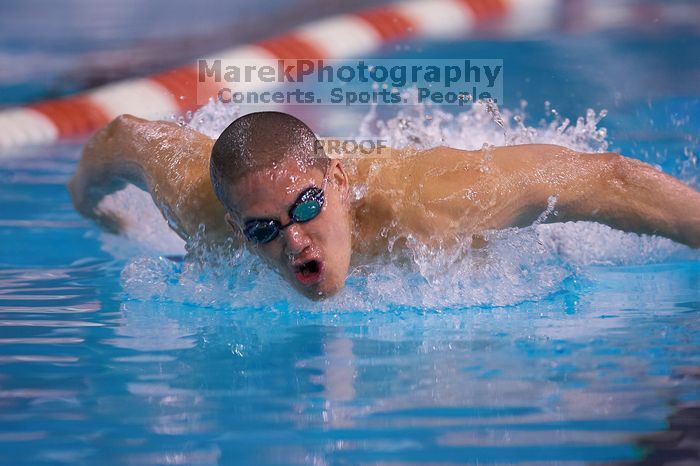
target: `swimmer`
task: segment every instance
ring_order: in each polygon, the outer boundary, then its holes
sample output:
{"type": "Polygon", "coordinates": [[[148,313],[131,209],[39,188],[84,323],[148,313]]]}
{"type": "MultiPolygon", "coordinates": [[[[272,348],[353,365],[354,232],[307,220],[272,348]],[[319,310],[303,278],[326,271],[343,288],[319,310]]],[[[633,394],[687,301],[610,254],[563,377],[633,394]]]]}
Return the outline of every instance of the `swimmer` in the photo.
{"type": "Polygon", "coordinates": [[[300,292],[313,300],[330,296],[343,288],[350,267],[383,254],[407,246],[409,238],[435,248],[448,248],[466,241],[475,246],[484,242],[482,235],[486,231],[532,225],[554,201],[556,215],[546,215],[545,222],[596,221],[627,232],[661,235],[695,248],[700,247],[700,194],[674,178],[642,162],[613,153],[581,153],[555,145],[532,144],[467,151],[441,147],[413,153],[378,147],[372,156],[352,160],[328,157],[313,132],[304,123],[287,113],[261,112],[238,117],[216,140],[172,122],[148,121],[127,115],[120,116],[97,133],[86,146],[69,188],[76,209],[115,233],[123,229],[123,220],[98,206],[103,197],[132,183],[149,192],[172,228],[187,241],[204,225],[207,239],[214,243],[232,237],[237,244],[243,244],[273,267],[300,292]]]}

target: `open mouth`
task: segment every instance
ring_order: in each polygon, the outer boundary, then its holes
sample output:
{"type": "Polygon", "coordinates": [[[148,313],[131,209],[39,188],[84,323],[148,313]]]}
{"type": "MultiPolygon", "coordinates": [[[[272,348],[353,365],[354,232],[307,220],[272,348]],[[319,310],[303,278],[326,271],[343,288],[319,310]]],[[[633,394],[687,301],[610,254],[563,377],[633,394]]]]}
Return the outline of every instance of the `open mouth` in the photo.
{"type": "Polygon", "coordinates": [[[294,267],[294,273],[297,280],[304,285],[314,284],[320,281],[323,265],[321,261],[314,259],[302,263],[301,265],[294,267]]]}

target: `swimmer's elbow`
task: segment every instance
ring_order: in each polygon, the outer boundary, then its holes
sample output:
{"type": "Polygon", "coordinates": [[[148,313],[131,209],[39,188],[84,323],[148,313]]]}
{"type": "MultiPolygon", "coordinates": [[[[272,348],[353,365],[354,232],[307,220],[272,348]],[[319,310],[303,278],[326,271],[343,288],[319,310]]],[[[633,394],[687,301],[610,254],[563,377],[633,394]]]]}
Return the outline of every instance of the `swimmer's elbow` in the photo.
{"type": "Polygon", "coordinates": [[[588,198],[596,204],[596,210],[600,209],[604,210],[606,205],[617,204],[619,209],[621,205],[628,205],[633,199],[636,183],[634,177],[644,170],[653,168],[639,161],[612,152],[579,155],[585,160],[592,160],[592,164],[583,170],[579,182],[582,187],[581,191],[583,196],[588,198]]]}
{"type": "Polygon", "coordinates": [[[128,137],[134,130],[134,128],[147,121],[130,114],[120,114],[104,127],[102,131],[107,138],[119,138],[128,137]]]}
{"type": "Polygon", "coordinates": [[[140,124],[146,121],[148,121],[141,118],[135,116],[131,114],[122,114],[114,118],[109,124],[117,128],[126,128],[131,127],[136,124],[140,124]]]}
{"type": "Polygon", "coordinates": [[[132,115],[126,114],[122,114],[114,119],[95,133],[85,145],[83,151],[81,162],[86,162],[100,158],[108,158],[118,149],[119,145],[129,141],[134,129],[142,120],[132,115]]]}
{"type": "Polygon", "coordinates": [[[680,183],[666,174],[660,169],[639,160],[621,155],[616,153],[599,154],[602,160],[600,172],[604,178],[607,178],[607,184],[617,190],[619,190],[624,194],[635,198],[653,196],[653,192],[658,189],[668,189],[680,183]]]}

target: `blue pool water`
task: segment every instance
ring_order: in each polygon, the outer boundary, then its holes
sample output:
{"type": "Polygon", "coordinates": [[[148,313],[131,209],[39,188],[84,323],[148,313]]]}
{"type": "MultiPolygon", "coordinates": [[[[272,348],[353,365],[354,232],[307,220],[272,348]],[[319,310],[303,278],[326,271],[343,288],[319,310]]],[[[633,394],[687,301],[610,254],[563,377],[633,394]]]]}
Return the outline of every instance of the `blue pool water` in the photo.
{"type": "MultiPolygon", "coordinates": [[[[0,464],[494,464],[570,464],[656,462],[662,457],[698,461],[697,432],[700,422],[700,254],[664,239],[623,234],[595,224],[542,225],[494,235],[490,251],[457,258],[414,249],[411,268],[375,265],[354,274],[340,297],[314,304],[296,295],[252,257],[237,253],[221,256],[194,246],[182,261],[183,244],[166,230],[146,197],[132,190],[115,197],[110,204],[134,220],[128,239],[106,235],[74,212],[65,186],[80,153],[79,142],[20,152],[0,162],[0,464]]],[[[504,58],[506,134],[511,141],[542,140],[590,150],[610,149],[653,163],[698,189],[698,166],[700,39],[695,30],[671,30],[660,25],[650,30],[618,30],[514,41],[405,42],[378,52],[377,56],[504,58]],[[563,127],[563,118],[585,117],[588,108],[609,110],[606,118],[577,130],[563,127]],[[519,129],[511,117],[521,106],[525,99],[528,130],[519,129]]],[[[503,131],[483,111],[471,110],[454,117],[420,107],[369,121],[374,132],[394,131],[399,118],[412,123],[404,136],[421,136],[423,143],[478,147],[485,141],[503,144],[503,131]]],[[[367,110],[306,109],[305,119],[323,135],[356,130],[367,110]]],[[[191,124],[214,133],[236,110],[211,107],[200,112],[191,124]]],[[[47,86],[39,77],[22,88],[33,97],[47,86]]],[[[4,52],[25,53],[3,40],[4,52]]]]}

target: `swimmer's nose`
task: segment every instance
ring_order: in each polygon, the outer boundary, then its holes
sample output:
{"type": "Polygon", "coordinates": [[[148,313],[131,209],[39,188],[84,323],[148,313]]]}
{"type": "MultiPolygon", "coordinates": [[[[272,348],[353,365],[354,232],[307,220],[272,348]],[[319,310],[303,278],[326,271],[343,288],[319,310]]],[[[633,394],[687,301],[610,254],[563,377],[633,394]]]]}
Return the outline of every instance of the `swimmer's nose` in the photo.
{"type": "Polygon", "coordinates": [[[286,253],[291,256],[295,256],[298,255],[311,245],[311,240],[300,225],[296,224],[292,224],[282,231],[284,237],[286,253]]]}

